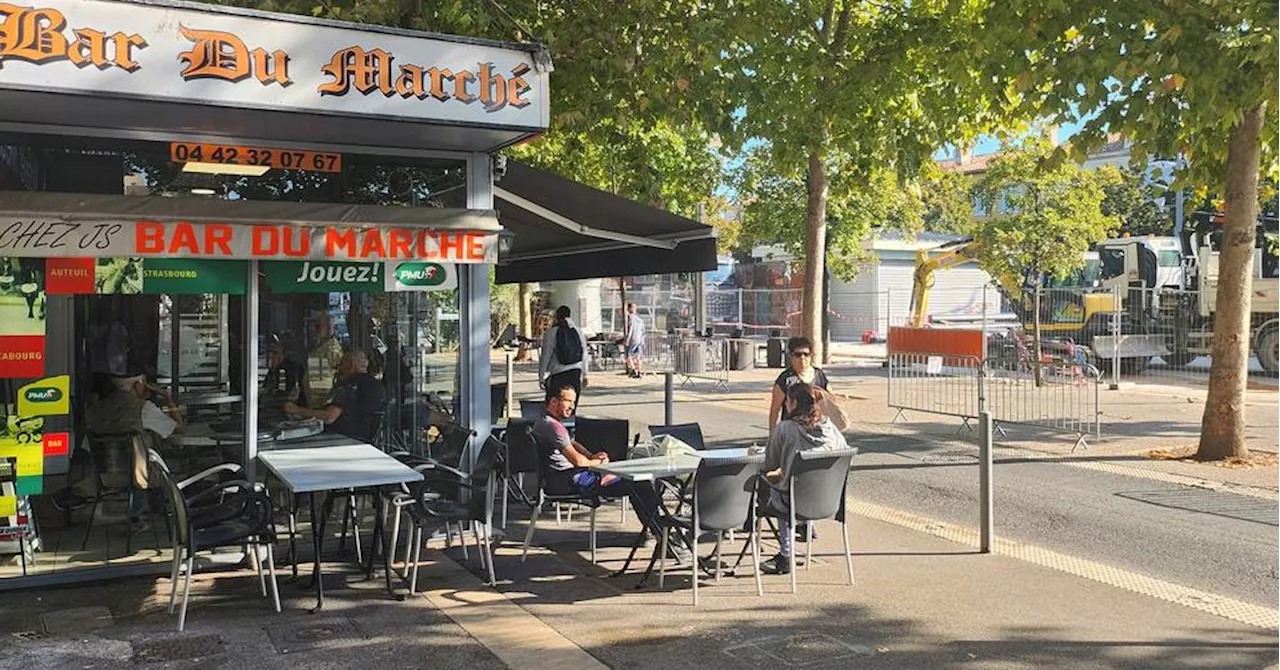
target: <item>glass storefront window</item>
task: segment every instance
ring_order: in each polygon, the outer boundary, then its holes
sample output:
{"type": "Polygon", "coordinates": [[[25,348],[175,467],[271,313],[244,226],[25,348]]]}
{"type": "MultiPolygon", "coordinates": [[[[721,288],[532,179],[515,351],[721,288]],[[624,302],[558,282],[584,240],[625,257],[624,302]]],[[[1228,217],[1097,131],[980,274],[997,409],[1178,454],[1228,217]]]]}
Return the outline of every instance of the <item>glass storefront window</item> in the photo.
{"type": "MultiPolygon", "coordinates": [[[[144,445],[156,449],[179,480],[217,463],[245,463],[244,337],[250,308],[258,313],[259,429],[271,431],[292,420],[284,411],[284,401],[321,409],[334,395],[343,375],[342,356],[360,350],[386,400],[376,413],[376,438],[381,445],[423,452],[434,434],[429,425],[432,412],[458,413],[458,290],[386,291],[384,284],[304,290],[273,288],[266,279],[273,267],[300,265],[277,261],[260,262],[260,301],[252,306],[246,298],[248,262],[163,258],[89,258],[87,284],[74,292],[44,290],[46,259],[0,259],[0,336],[21,326],[43,335],[44,375],[0,379],[0,579],[109,566],[169,563],[171,545],[162,500],[133,469],[132,441],[113,441],[115,433],[150,417],[144,445]],[[14,399],[38,380],[66,376],[67,409],[61,416],[25,417],[14,399]],[[93,511],[99,481],[94,461],[110,470],[104,481],[114,492],[93,511]],[[151,281],[154,276],[191,279],[187,291],[151,281]],[[162,275],[143,274],[160,266],[162,275]]],[[[15,170],[0,160],[0,187],[5,189],[210,199],[419,207],[463,207],[466,170],[461,160],[343,154],[339,172],[318,172],[276,168],[254,175],[189,170],[170,160],[168,143],[37,136],[0,136],[0,145],[8,145],[32,169],[15,170]]]]}

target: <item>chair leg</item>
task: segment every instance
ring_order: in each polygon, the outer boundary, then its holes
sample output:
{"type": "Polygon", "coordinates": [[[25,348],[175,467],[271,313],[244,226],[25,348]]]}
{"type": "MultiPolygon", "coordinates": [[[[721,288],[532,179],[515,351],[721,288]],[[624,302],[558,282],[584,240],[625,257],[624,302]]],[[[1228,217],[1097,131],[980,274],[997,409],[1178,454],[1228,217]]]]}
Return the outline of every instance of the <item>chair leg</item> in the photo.
{"type": "Polygon", "coordinates": [[[484,550],[487,555],[488,574],[490,586],[496,586],[496,579],[494,561],[494,557],[492,545],[492,533],[486,533],[484,540],[484,550]]]}
{"type": "Polygon", "coordinates": [[[758,517],[753,525],[749,540],[751,549],[753,562],[753,569],[757,590],[758,596],[763,596],[762,575],[761,576],[759,545],[760,525],[760,520],[758,517]]]}
{"type": "Polygon", "coordinates": [[[348,497],[345,499],[347,501],[342,512],[342,527],[339,545],[339,551],[345,551],[345,547],[348,533],[348,525],[350,516],[348,507],[352,498],[348,497]]]}
{"type": "Polygon", "coordinates": [[[412,553],[414,545],[415,530],[416,526],[412,522],[410,518],[410,525],[407,533],[404,552],[403,567],[402,576],[407,579],[409,575],[412,553]]]}
{"type": "Polygon", "coordinates": [[[562,525],[562,520],[561,507],[559,503],[554,503],[555,512],[556,516],[556,525],[558,526],[562,525]]]}
{"type": "MultiPolygon", "coordinates": [[[[134,533],[133,516],[135,492],[131,487],[127,496],[128,503],[128,510],[126,514],[126,556],[132,556],[132,542],[134,533]]],[[[139,521],[142,519],[139,515],[139,521]]]]}
{"type": "Polygon", "coordinates": [[[668,529],[664,527],[662,530],[662,536],[659,542],[659,590],[665,587],[665,568],[667,549],[667,541],[669,533],[668,529]]]}
{"type": "Polygon", "coordinates": [[[101,485],[95,496],[94,503],[91,507],[88,519],[86,525],[86,529],[82,543],[81,551],[85,551],[90,537],[96,515],[101,502],[101,485]]]}
{"type": "Polygon", "coordinates": [[[469,561],[469,551],[467,545],[465,531],[461,522],[458,522],[458,535],[464,557],[464,561],[469,561]]]}
{"type": "Polygon", "coordinates": [[[421,547],[423,539],[423,531],[421,526],[415,525],[414,530],[410,533],[413,538],[413,552],[410,582],[410,595],[415,594],[420,560],[421,547]]]}
{"type": "Polygon", "coordinates": [[[794,540],[794,533],[796,526],[796,522],[794,508],[790,506],[789,517],[790,525],[787,531],[793,535],[791,539],[792,550],[788,559],[790,563],[790,573],[791,591],[793,595],[797,592],[797,586],[796,563],[795,558],[796,552],[796,548],[794,540]]]}
{"type": "Polygon", "coordinates": [[[186,562],[186,577],[185,577],[183,598],[180,610],[178,627],[179,633],[185,630],[185,621],[189,598],[191,584],[193,573],[194,555],[188,555],[186,562]]]}
{"type": "MultiPolygon", "coordinates": [[[[855,585],[853,564],[851,554],[848,524],[847,519],[842,522],[842,536],[844,544],[849,581],[850,585],[855,585]]],[[[848,512],[845,513],[847,517],[848,512]]]]}
{"type": "Polygon", "coordinates": [[[352,532],[358,565],[364,563],[359,520],[359,512],[356,497],[352,494],[348,508],[351,519],[352,532]]]}
{"type": "Polygon", "coordinates": [[[625,523],[628,505],[628,498],[623,496],[620,500],[620,523],[625,523]]]}
{"type": "Polygon", "coordinates": [[[275,570],[273,545],[269,543],[265,543],[267,568],[271,590],[271,595],[275,612],[280,614],[281,608],[278,585],[275,570]]]}
{"type": "Polygon", "coordinates": [[[813,540],[812,542],[813,522],[808,522],[806,525],[806,537],[805,541],[806,551],[806,556],[805,565],[806,571],[809,571],[812,563],[811,557],[813,540]]]}
{"type": "Polygon", "coordinates": [[[395,515],[393,521],[389,546],[385,550],[394,568],[395,553],[398,543],[402,513],[402,509],[398,506],[395,506],[395,515]]]}
{"type": "Polygon", "coordinates": [[[719,584],[722,576],[722,570],[721,561],[723,537],[722,534],[717,534],[716,542],[714,551],[715,571],[715,583],[719,584]]]}
{"type": "Polygon", "coordinates": [[[260,586],[260,593],[263,597],[267,596],[267,591],[264,568],[259,555],[259,547],[255,544],[246,544],[246,552],[250,557],[251,563],[257,574],[260,586]]]}
{"type": "Polygon", "coordinates": [[[482,571],[486,570],[485,553],[483,549],[481,535],[479,529],[479,524],[474,521],[472,523],[472,535],[475,542],[477,555],[480,562],[480,566],[482,571]]]}
{"type": "Polygon", "coordinates": [[[535,531],[537,520],[542,510],[542,504],[540,500],[534,507],[530,516],[529,523],[522,551],[521,562],[525,561],[527,557],[527,553],[535,531]]]}
{"type": "Polygon", "coordinates": [[[175,546],[171,576],[171,590],[169,602],[168,612],[171,616],[174,612],[176,601],[177,585],[183,560],[185,548],[181,546],[175,546]]]}
{"type": "Polygon", "coordinates": [[[597,539],[596,530],[597,508],[592,507],[589,515],[590,530],[589,537],[591,562],[594,566],[597,562],[597,539]]]}

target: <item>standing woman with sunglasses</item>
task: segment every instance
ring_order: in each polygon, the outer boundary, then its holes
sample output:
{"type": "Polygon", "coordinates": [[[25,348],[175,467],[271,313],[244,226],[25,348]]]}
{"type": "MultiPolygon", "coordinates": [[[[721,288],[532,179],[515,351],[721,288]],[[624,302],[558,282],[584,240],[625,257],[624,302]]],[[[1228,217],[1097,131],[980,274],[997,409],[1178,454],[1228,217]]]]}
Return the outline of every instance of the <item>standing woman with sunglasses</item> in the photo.
{"type": "Polygon", "coordinates": [[[828,390],[828,380],[824,372],[814,365],[812,340],[803,336],[797,336],[789,339],[787,348],[790,353],[789,366],[779,375],[773,387],[769,415],[769,427],[771,433],[780,420],[788,417],[781,416],[787,391],[791,387],[800,383],[808,384],[824,393],[828,390]]]}

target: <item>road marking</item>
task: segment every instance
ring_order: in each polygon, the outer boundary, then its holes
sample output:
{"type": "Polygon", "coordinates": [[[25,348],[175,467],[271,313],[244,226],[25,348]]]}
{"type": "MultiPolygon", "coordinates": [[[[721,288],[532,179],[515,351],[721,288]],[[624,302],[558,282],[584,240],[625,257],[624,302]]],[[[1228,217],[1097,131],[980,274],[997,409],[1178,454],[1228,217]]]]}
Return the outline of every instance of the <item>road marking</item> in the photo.
{"type": "MultiPolygon", "coordinates": [[[[996,537],[992,549],[994,553],[1080,577],[1268,630],[1280,630],[1280,611],[1201,591],[1112,566],[1072,556],[1037,546],[996,537]]],[[[980,546],[978,529],[935,520],[899,510],[856,499],[850,498],[850,510],[858,515],[936,536],[956,543],[973,547],[980,546]]]]}

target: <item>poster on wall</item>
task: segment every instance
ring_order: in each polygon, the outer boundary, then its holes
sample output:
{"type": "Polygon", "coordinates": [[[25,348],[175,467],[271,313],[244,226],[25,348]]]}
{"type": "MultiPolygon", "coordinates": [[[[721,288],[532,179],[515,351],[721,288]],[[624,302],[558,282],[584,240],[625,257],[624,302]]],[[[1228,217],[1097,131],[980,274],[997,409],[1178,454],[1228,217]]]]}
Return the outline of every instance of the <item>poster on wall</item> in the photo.
{"type": "Polygon", "coordinates": [[[130,257],[109,258],[52,258],[47,260],[48,294],[91,294],[114,295],[163,294],[177,295],[220,294],[243,295],[246,291],[246,265],[239,261],[215,261],[200,259],[170,259],[130,257]]]}
{"type": "Polygon", "coordinates": [[[290,261],[269,261],[262,264],[267,290],[277,294],[298,293],[388,292],[449,290],[457,287],[457,273],[455,265],[423,261],[390,261],[382,263],[290,261]]]}
{"type": "Polygon", "coordinates": [[[46,297],[45,290],[45,259],[21,258],[0,258],[0,378],[43,377],[45,370],[46,297]]]}

